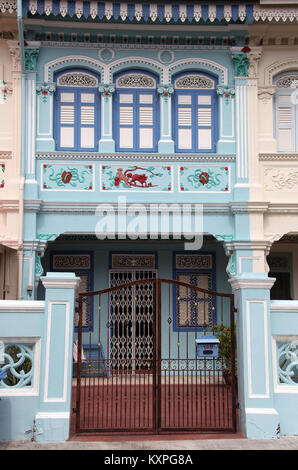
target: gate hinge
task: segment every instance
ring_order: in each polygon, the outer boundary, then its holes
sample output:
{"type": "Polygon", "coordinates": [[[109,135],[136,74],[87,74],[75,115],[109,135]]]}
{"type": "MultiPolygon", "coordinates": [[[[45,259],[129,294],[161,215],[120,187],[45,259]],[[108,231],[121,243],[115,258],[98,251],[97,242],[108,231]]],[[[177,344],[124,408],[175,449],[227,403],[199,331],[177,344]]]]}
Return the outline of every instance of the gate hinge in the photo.
{"type": "Polygon", "coordinates": [[[240,407],[239,401],[237,404],[236,402],[236,409],[239,409],[240,407]]]}
{"type": "Polygon", "coordinates": [[[72,412],[77,414],[78,410],[78,408],[72,408],[72,412]]]}
{"type": "Polygon", "coordinates": [[[238,312],[238,309],[234,307],[234,313],[238,312]]]}

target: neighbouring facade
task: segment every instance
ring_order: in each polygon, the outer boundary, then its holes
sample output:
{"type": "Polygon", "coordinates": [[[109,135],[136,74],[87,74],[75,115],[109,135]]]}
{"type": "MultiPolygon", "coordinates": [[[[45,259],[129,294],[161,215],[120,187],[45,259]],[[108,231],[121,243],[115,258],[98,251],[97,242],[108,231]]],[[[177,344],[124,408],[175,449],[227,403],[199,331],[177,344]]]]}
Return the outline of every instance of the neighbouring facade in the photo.
{"type": "Polygon", "coordinates": [[[0,33],[0,103],[1,107],[0,120],[0,221],[0,299],[12,299],[21,298],[22,248],[22,223],[23,201],[23,179],[21,175],[21,71],[19,56],[17,16],[16,18],[16,7],[11,5],[4,8],[1,4],[0,33]]]}
{"type": "Polygon", "coordinates": [[[72,375],[81,383],[76,401],[76,430],[82,432],[240,430],[248,437],[269,438],[298,433],[298,249],[298,201],[297,180],[298,142],[298,6],[273,2],[221,3],[82,2],[29,0],[21,2],[0,2],[1,25],[10,20],[12,33],[3,30],[0,45],[4,64],[2,96],[0,164],[4,170],[1,203],[1,277],[6,277],[2,254],[12,259],[9,275],[19,280],[15,292],[5,299],[22,299],[20,303],[0,303],[0,314],[7,323],[0,337],[6,344],[14,342],[33,365],[26,381],[10,390],[2,381],[0,411],[10,398],[17,408],[12,434],[23,440],[26,432],[38,440],[64,440],[69,437],[72,375]],[[235,322],[237,344],[230,346],[232,383],[223,389],[223,369],[217,359],[196,359],[195,339],[216,330],[216,325],[229,326],[232,335],[235,322]],[[79,340],[77,363],[72,372],[72,342],[79,340]],[[186,419],[180,417],[180,405],[185,411],[186,419]],[[16,334],[11,319],[18,323],[16,334]],[[97,295],[78,296],[96,291],[97,295]],[[115,418],[108,414],[114,408],[115,418]]]}

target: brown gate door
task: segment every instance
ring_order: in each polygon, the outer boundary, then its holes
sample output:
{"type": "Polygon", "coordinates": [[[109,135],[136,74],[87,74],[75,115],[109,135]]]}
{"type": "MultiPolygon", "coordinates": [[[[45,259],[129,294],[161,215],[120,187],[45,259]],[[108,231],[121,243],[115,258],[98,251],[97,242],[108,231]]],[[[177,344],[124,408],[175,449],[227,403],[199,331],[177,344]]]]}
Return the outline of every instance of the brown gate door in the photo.
{"type": "Polygon", "coordinates": [[[101,291],[79,294],[78,352],[76,422],[76,433],[115,432],[141,432],[145,433],[180,432],[236,431],[236,402],[234,304],[232,294],[217,293],[176,280],[146,278],[120,284],[101,291]],[[93,296],[98,312],[94,317],[94,327],[92,332],[92,321],[87,321],[89,332],[84,328],[82,311],[83,303],[88,296],[93,296]]]}

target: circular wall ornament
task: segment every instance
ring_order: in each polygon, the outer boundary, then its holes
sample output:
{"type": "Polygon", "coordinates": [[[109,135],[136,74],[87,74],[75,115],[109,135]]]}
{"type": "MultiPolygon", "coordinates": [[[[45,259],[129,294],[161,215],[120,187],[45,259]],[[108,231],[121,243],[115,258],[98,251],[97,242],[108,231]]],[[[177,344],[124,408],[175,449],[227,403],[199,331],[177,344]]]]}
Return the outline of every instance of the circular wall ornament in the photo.
{"type": "Polygon", "coordinates": [[[115,54],[114,50],[112,49],[106,48],[102,48],[104,49],[99,49],[98,54],[99,57],[102,61],[107,62],[111,61],[114,58],[115,54]]]}
{"type": "Polygon", "coordinates": [[[169,50],[160,50],[158,54],[158,60],[163,63],[166,64],[171,63],[174,59],[175,55],[173,51],[169,50]]]}

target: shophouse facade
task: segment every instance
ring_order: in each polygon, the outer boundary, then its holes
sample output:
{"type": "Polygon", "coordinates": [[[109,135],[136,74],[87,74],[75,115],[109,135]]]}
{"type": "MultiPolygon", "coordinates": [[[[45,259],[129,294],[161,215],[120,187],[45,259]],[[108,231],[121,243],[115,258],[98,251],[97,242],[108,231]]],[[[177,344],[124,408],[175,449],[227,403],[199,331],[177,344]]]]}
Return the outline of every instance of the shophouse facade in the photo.
{"type": "MultiPolygon", "coordinates": [[[[76,404],[77,432],[134,430],[202,431],[210,429],[204,420],[212,416],[212,430],[241,430],[249,437],[270,437],[297,433],[297,385],[293,347],[298,337],[297,313],[296,222],[297,98],[295,92],[298,80],[297,29],[298,8],[255,3],[227,4],[85,2],[31,0],[18,3],[20,57],[22,66],[22,133],[20,158],[24,188],[22,233],[21,298],[29,302],[46,300],[45,288],[65,288],[65,276],[72,272],[81,280],[76,292],[78,313],[71,336],[90,353],[98,352],[97,366],[104,377],[116,371],[115,400],[109,403],[98,390],[93,399],[120,410],[123,396],[132,410],[125,386],[116,391],[122,376],[135,377],[134,385],[154,384],[160,393],[145,401],[143,414],[129,413],[135,424],[129,426],[120,411],[115,422],[95,407],[100,423],[81,418],[92,389],[83,388],[76,404]],[[180,399],[180,380],[199,375],[195,356],[188,356],[189,342],[194,354],[196,336],[207,332],[222,321],[233,329],[235,322],[237,336],[237,384],[232,360],[232,390],[226,402],[215,387],[216,365],[210,383],[215,390],[210,401],[227,404],[228,425],[220,413],[200,414],[200,422],[171,419],[180,399]],[[179,362],[174,343],[185,356],[182,376],[177,370],[179,362]],[[49,273],[59,280],[51,283],[44,277],[49,273]],[[94,296],[79,297],[79,293],[96,292],[94,296]],[[114,295],[119,284],[126,290],[114,295]],[[174,394],[162,391],[165,383],[174,394]],[[166,403],[164,412],[156,403],[166,403]],[[108,288],[109,299],[101,300],[108,288]],[[175,395],[176,376],[179,399],[175,395]],[[156,379],[153,372],[160,363],[156,379]]],[[[59,419],[61,399],[48,398],[41,420],[59,419]]],[[[79,347],[78,379],[85,382],[100,375],[85,372],[79,347]]],[[[210,371],[203,360],[200,364],[204,385],[210,371]]],[[[197,401],[189,388],[186,404],[197,401]]],[[[63,416],[65,427],[71,418],[63,416]]]]}

